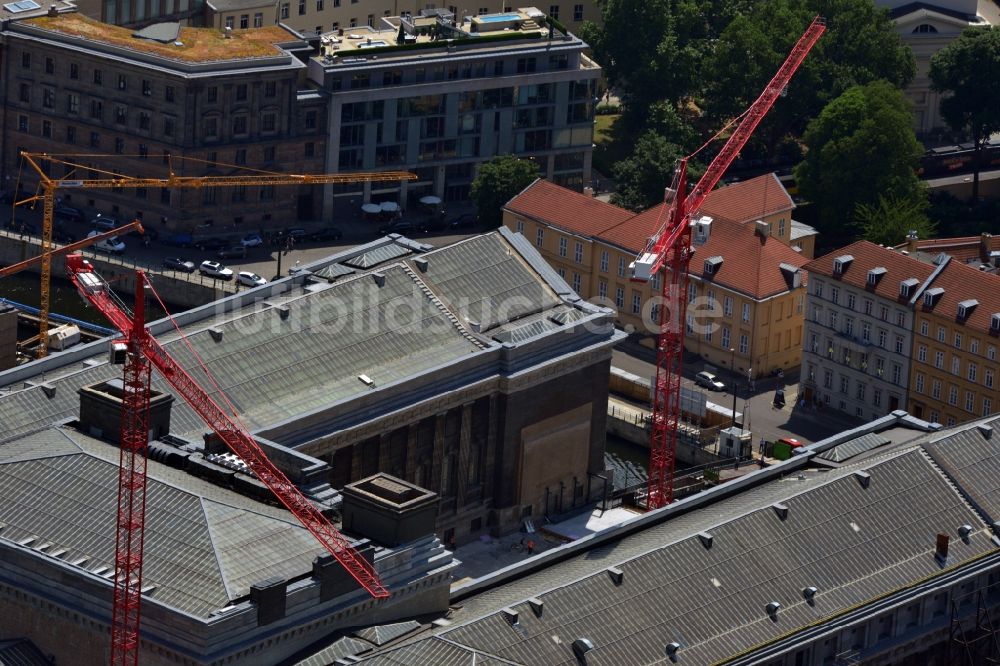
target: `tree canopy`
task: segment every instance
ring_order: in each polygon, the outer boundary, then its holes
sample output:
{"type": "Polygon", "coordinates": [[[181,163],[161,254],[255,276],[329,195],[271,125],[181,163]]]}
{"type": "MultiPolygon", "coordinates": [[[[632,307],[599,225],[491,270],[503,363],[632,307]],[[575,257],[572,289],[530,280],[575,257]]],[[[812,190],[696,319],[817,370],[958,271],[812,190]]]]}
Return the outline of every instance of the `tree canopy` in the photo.
{"type": "Polygon", "coordinates": [[[992,134],[1000,130],[1000,29],[988,26],[968,29],[956,40],[935,54],[931,60],[930,77],[934,91],[950,93],[942,98],[939,111],[950,127],[959,132],[970,132],[976,147],[976,166],[973,183],[973,200],[978,199],[980,154],[983,146],[992,134]]]}
{"type": "Polygon", "coordinates": [[[479,220],[490,226],[499,226],[502,220],[502,208],[512,198],[534,181],[539,175],[538,166],[531,160],[520,159],[512,155],[508,154],[495,157],[481,165],[477,175],[471,184],[470,197],[476,205],[479,220]]]}
{"type": "Polygon", "coordinates": [[[618,189],[612,196],[611,202],[616,205],[636,211],[640,211],[663,201],[666,187],[670,184],[677,160],[683,156],[682,149],[651,129],[644,134],[636,141],[634,150],[630,157],[614,164],[613,175],[618,185],[618,189]]]}
{"type": "Polygon", "coordinates": [[[880,195],[876,203],[860,203],[856,206],[854,217],[865,239],[877,244],[891,246],[903,243],[909,233],[915,232],[918,238],[933,238],[936,232],[936,224],[930,221],[926,213],[929,204],[926,198],[902,198],[893,195],[889,196],[880,195]]]}
{"type": "Polygon", "coordinates": [[[795,173],[801,195],[817,205],[821,231],[832,231],[856,221],[854,215],[857,205],[875,205],[881,195],[902,202],[918,202],[926,199],[926,191],[913,170],[923,150],[914,134],[909,104],[900,91],[888,82],[878,81],[862,86],[853,86],[827,105],[816,119],[810,123],[804,136],[807,151],[804,161],[796,167],[795,173]]]}

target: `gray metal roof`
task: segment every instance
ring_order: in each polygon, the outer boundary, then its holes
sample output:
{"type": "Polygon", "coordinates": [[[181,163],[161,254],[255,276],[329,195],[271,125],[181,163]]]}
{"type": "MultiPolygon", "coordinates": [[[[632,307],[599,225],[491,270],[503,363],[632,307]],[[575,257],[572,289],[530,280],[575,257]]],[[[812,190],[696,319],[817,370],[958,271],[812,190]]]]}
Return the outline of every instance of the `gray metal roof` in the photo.
{"type": "Polygon", "coordinates": [[[295,663],[295,666],[327,666],[339,659],[346,657],[360,654],[373,649],[373,644],[351,637],[345,637],[336,641],[327,647],[304,659],[295,663]]]}
{"type": "Polygon", "coordinates": [[[890,443],[890,439],[878,433],[870,433],[860,437],[846,441],[817,456],[818,458],[835,462],[841,462],[884,445],[890,443]]]}
{"type": "MultiPolygon", "coordinates": [[[[879,460],[866,460],[869,482],[866,488],[854,475],[855,466],[773,482],[629,536],[470,599],[453,619],[461,624],[441,631],[437,638],[521,664],[578,664],[570,646],[577,638],[589,638],[596,648],[587,653],[587,664],[668,664],[664,649],[670,641],[680,642],[682,663],[711,663],[762,645],[848,609],[942,572],[934,556],[935,536],[940,532],[956,535],[961,524],[974,526],[969,543],[952,539],[951,563],[958,564],[995,549],[989,529],[920,448],[911,447],[879,460]],[[801,589],[811,586],[819,588],[813,606],[805,602],[801,589]],[[516,626],[497,611],[510,606],[519,614],[516,626]],[[775,621],[764,610],[770,601],[782,603],[775,621]],[[624,574],[617,585],[605,568],[615,564],[624,574]],[[778,500],[789,508],[785,520],[769,505],[778,500]],[[708,549],[696,535],[707,530],[714,536],[708,549]],[[543,602],[538,616],[526,600],[534,596],[543,602]]],[[[437,663],[431,656],[439,645],[425,638],[405,645],[406,659],[383,663],[437,663]]]]}
{"type": "Polygon", "coordinates": [[[28,639],[15,639],[11,640],[0,641],[0,666],[51,666],[52,662],[28,639]]]}
{"type": "Polygon", "coordinates": [[[376,645],[381,646],[394,640],[421,627],[420,623],[411,620],[403,622],[367,627],[358,631],[356,631],[354,635],[376,645]]]}
{"type": "Polygon", "coordinates": [[[432,637],[415,644],[407,645],[380,653],[361,661],[376,666],[429,666],[495,666],[518,663],[480,652],[438,637],[432,637]]]}
{"type": "Polygon", "coordinates": [[[387,244],[356,256],[343,262],[344,265],[362,269],[368,269],[391,260],[411,254],[411,250],[401,245],[395,244],[387,244]]]}
{"type": "Polygon", "coordinates": [[[484,332],[498,325],[557,306],[562,302],[549,287],[540,281],[537,275],[517,252],[497,234],[488,234],[470,239],[423,255],[428,263],[426,276],[438,296],[467,322],[477,322],[484,332]]]}
{"type": "Polygon", "coordinates": [[[317,270],[312,273],[316,276],[321,277],[332,281],[338,278],[353,274],[357,272],[355,269],[336,263],[334,263],[317,270]]]}
{"type": "MultiPolygon", "coordinates": [[[[309,572],[314,558],[323,551],[316,541],[286,513],[263,505],[149,460],[143,584],[155,587],[148,596],[172,607],[203,617],[248,593],[252,584],[274,576],[291,577],[309,572]]],[[[114,526],[117,503],[118,449],[71,430],[52,428],[0,446],[0,539],[36,548],[51,544],[44,551],[75,567],[109,578],[114,570],[115,534],[114,526]]]]}
{"type": "Polygon", "coordinates": [[[558,306],[557,308],[521,318],[493,329],[489,333],[492,338],[500,342],[520,343],[548,332],[561,329],[567,324],[571,324],[584,316],[579,310],[566,306],[558,306]]]}
{"type": "Polygon", "coordinates": [[[924,447],[932,458],[961,488],[975,505],[992,521],[1000,520],[1000,419],[992,419],[955,431],[950,431],[943,436],[931,439],[924,447]],[[992,430],[980,429],[979,425],[986,426],[992,430]]]}

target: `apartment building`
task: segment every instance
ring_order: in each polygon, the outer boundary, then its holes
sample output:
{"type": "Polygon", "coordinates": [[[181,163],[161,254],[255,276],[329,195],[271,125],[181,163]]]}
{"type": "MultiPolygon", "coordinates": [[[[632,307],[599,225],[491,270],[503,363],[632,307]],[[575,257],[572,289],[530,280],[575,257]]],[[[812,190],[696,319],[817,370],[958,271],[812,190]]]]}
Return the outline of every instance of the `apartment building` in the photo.
{"type": "Polygon", "coordinates": [[[978,268],[985,265],[990,271],[1000,267],[1000,236],[994,236],[986,231],[977,236],[944,238],[920,239],[914,234],[909,234],[904,243],[894,246],[895,250],[906,251],[910,256],[925,261],[934,261],[943,253],[955,260],[978,268]]]}
{"type": "MultiPolygon", "coordinates": [[[[224,38],[217,31],[166,25],[139,32],[100,23],[76,13],[51,15],[4,23],[1,29],[3,54],[0,99],[5,110],[0,138],[0,177],[6,189],[32,190],[37,179],[32,171],[19,169],[19,151],[95,155],[80,158],[86,169],[71,170],[54,163],[49,175],[95,177],[98,169],[128,177],[164,177],[171,171],[184,176],[236,174],[244,166],[282,172],[310,173],[323,172],[326,140],[325,100],[314,91],[300,92],[306,67],[295,54],[309,45],[279,26],[224,38]]],[[[61,190],[65,202],[124,218],[141,218],[160,230],[191,233],[276,227],[319,216],[320,188],[256,186],[192,189],[61,190]]]]}
{"type": "Polygon", "coordinates": [[[569,32],[564,32],[543,13],[531,8],[507,13],[475,17],[459,22],[445,12],[426,12],[416,17],[379,18],[374,28],[366,25],[341,33],[323,35],[320,55],[308,59],[309,78],[328,98],[327,171],[405,169],[416,173],[419,180],[374,191],[369,187],[328,187],[325,194],[325,208],[383,200],[398,201],[404,206],[430,194],[446,201],[466,199],[479,164],[497,155],[512,154],[535,161],[545,178],[577,190],[590,182],[595,96],[601,68],[584,54],[587,45],[569,32]]]}
{"type": "MultiPolygon", "coordinates": [[[[727,210],[730,217],[713,218],[702,216],[693,236],[697,254],[690,267],[688,330],[684,346],[713,364],[758,376],[779,368],[797,367],[800,362],[807,277],[801,269],[807,260],[775,236],[766,222],[743,224],[731,220],[746,215],[736,210],[731,190],[744,191],[743,199],[759,211],[759,199],[753,195],[763,181],[757,179],[712,192],[701,210],[727,210]],[[713,197],[728,190],[725,206],[711,207],[713,197]]],[[[629,265],[661,223],[662,205],[637,215],[540,179],[511,200],[504,208],[504,225],[526,236],[572,288],[584,298],[616,308],[618,324],[627,331],[649,336],[655,335],[664,272],[644,284],[630,281],[629,265]]]]}
{"type": "Polygon", "coordinates": [[[995,407],[1000,406],[1000,363],[997,359],[997,348],[1000,342],[1000,276],[979,270],[949,257],[942,257],[933,278],[920,293],[915,305],[915,338],[908,410],[915,416],[950,426],[992,414],[995,407]]]}
{"type": "Polygon", "coordinates": [[[935,266],[863,240],[806,263],[805,268],[810,274],[800,395],[808,402],[821,404],[861,418],[873,419],[907,406],[914,324],[914,301],[935,272],[935,266]]]}

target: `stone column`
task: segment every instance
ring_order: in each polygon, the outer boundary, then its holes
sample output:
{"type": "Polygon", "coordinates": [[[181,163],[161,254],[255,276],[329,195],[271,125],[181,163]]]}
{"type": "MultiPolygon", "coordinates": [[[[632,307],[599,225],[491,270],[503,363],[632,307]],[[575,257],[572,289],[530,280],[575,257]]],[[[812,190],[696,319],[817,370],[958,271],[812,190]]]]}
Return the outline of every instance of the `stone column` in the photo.
{"type": "Polygon", "coordinates": [[[430,474],[430,486],[428,489],[436,492],[440,492],[441,482],[441,474],[443,466],[445,414],[440,413],[435,416],[435,426],[430,474]]]}
{"type": "Polygon", "coordinates": [[[469,481],[469,463],[471,439],[472,402],[462,405],[458,463],[457,486],[456,490],[457,506],[462,507],[466,504],[469,481]]]}
{"type": "Polygon", "coordinates": [[[362,470],[363,456],[362,445],[364,440],[363,440],[351,446],[351,474],[349,482],[354,482],[362,478],[362,470]]]}
{"type": "Polygon", "coordinates": [[[417,460],[417,433],[419,429],[419,421],[408,425],[407,439],[405,457],[405,477],[407,481],[415,482],[415,475],[417,460]]]}
{"type": "Polygon", "coordinates": [[[378,463],[378,472],[389,473],[391,468],[391,453],[390,448],[391,436],[391,432],[389,433],[382,433],[379,440],[378,463]]]}
{"type": "Polygon", "coordinates": [[[496,433],[498,417],[497,410],[497,397],[494,393],[489,399],[489,409],[487,439],[484,453],[480,462],[481,474],[483,478],[483,491],[482,496],[484,500],[493,496],[494,474],[496,467],[496,433]]]}

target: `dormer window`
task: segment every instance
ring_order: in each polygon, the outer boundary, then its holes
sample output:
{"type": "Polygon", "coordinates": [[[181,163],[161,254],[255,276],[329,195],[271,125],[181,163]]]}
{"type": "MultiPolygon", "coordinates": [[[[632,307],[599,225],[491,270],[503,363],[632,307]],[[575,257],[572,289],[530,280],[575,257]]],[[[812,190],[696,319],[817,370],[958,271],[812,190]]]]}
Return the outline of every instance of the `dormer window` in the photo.
{"type": "Polygon", "coordinates": [[[923,297],[924,306],[928,308],[933,308],[938,299],[944,294],[944,289],[939,287],[926,290],[923,297]]]}
{"type": "Polygon", "coordinates": [[[723,256],[712,256],[704,260],[704,268],[703,272],[706,277],[710,277],[716,275],[721,267],[723,260],[723,256]]]}
{"type": "Polygon", "coordinates": [[[853,260],[853,255],[842,255],[833,259],[833,271],[834,275],[842,275],[847,269],[850,264],[853,260]]]}
{"type": "Polygon", "coordinates": [[[915,278],[910,278],[900,282],[900,288],[899,293],[901,298],[910,298],[912,293],[919,281],[915,278]]]}
{"type": "Polygon", "coordinates": [[[872,287],[877,286],[878,282],[885,274],[887,272],[885,267],[875,267],[868,272],[867,277],[867,284],[872,287]]]}
{"type": "Polygon", "coordinates": [[[975,299],[968,299],[959,303],[957,307],[957,315],[960,320],[965,320],[972,312],[974,308],[978,305],[978,301],[975,299]]]}
{"type": "Polygon", "coordinates": [[[1000,313],[994,313],[991,315],[990,332],[993,333],[1000,333],[1000,313]]]}

